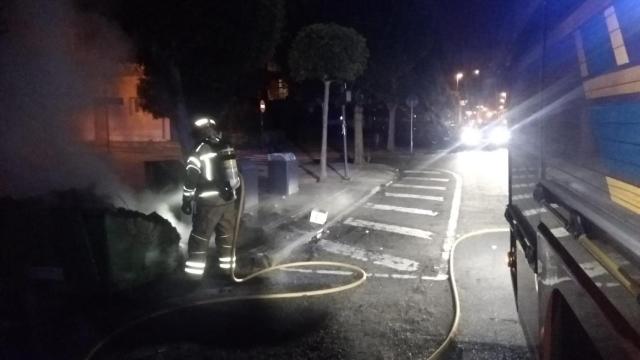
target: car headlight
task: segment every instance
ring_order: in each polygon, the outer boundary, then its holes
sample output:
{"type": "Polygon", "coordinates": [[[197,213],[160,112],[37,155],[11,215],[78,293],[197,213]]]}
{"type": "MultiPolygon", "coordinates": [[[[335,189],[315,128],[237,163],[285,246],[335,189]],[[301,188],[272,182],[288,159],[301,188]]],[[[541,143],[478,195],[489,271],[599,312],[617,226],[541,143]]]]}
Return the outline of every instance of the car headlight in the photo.
{"type": "Polygon", "coordinates": [[[490,142],[495,145],[503,145],[509,142],[511,134],[509,129],[505,127],[502,126],[494,128],[490,133],[489,138],[490,142]]]}
{"type": "Polygon", "coordinates": [[[479,129],[471,127],[466,127],[462,129],[461,136],[461,142],[465,145],[470,146],[474,146],[479,144],[481,140],[482,136],[481,132],[479,129]]]}

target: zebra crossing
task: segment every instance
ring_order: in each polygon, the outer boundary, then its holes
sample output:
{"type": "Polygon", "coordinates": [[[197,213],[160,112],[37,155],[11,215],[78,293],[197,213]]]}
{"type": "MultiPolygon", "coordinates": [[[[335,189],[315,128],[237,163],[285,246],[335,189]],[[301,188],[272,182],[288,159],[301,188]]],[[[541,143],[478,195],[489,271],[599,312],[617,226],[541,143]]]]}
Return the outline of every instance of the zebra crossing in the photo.
{"type": "Polygon", "coordinates": [[[447,279],[449,254],[455,235],[461,199],[461,178],[456,174],[445,170],[431,169],[412,169],[401,172],[401,177],[384,188],[344,219],[340,225],[342,232],[332,239],[323,239],[317,243],[318,248],[328,253],[364,262],[366,271],[379,274],[385,270],[393,272],[386,279],[416,279],[441,281],[447,279]]]}

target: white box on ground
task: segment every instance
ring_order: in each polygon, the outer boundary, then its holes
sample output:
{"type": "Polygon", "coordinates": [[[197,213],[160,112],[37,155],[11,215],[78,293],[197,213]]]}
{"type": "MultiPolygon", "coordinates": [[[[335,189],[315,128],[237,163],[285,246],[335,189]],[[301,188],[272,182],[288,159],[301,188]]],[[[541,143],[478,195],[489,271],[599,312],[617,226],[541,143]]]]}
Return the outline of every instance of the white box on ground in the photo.
{"type": "Polygon", "coordinates": [[[317,209],[312,209],[310,217],[310,222],[316,224],[323,225],[326,223],[328,216],[328,212],[326,211],[321,210],[317,209]]]}

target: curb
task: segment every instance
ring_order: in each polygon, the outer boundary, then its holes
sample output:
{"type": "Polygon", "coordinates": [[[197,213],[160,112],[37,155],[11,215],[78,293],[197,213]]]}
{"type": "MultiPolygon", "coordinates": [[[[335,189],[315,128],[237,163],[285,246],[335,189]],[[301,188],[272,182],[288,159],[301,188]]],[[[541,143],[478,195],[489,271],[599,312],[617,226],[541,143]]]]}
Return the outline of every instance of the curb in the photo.
{"type": "Polygon", "coordinates": [[[359,200],[343,210],[339,212],[319,230],[309,231],[296,237],[288,246],[276,251],[270,256],[273,263],[278,264],[289,256],[293,250],[313,240],[314,236],[325,229],[332,226],[342,219],[344,216],[353,211],[367,201],[374,195],[383,188],[388,186],[396,180],[395,178],[386,183],[375,186],[359,200]]]}

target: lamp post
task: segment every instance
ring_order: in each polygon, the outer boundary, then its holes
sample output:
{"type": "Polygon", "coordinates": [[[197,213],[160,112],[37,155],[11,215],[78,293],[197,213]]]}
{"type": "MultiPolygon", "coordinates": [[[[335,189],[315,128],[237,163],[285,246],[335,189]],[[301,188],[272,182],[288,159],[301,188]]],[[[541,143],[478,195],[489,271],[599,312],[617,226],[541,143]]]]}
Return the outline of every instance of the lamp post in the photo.
{"type": "Polygon", "coordinates": [[[413,94],[408,97],[406,102],[409,107],[410,107],[410,153],[413,154],[414,143],[413,138],[413,130],[414,108],[418,103],[418,98],[414,95],[413,94]]]}
{"type": "Polygon", "coordinates": [[[266,110],[266,105],[265,101],[261,99],[259,103],[260,117],[260,141],[262,146],[264,146],[264,114],[266,110]]]}
{"type": "Polygon", "coordinates": [[[346,111],[346,104],[351,102],[351,91],[347,90],[347,86],[345,82],[344,87],[344,100],[342,106],[342,114],[341,118],[342,122],[343,147],[345,178],[348,179],[350,178],[349,174],[348,161],[347,136],[346,111]]]}
{"type": "Polygon", "coordinates": [[[458,126],[460,126],[462,122],[462,102],[461,104],[462,99],[460,95],[459,87],[459,83],[465,75],[461,72],[458,72],[455,77],[456,81],[456,91],[458,98],[458,126]]]}

